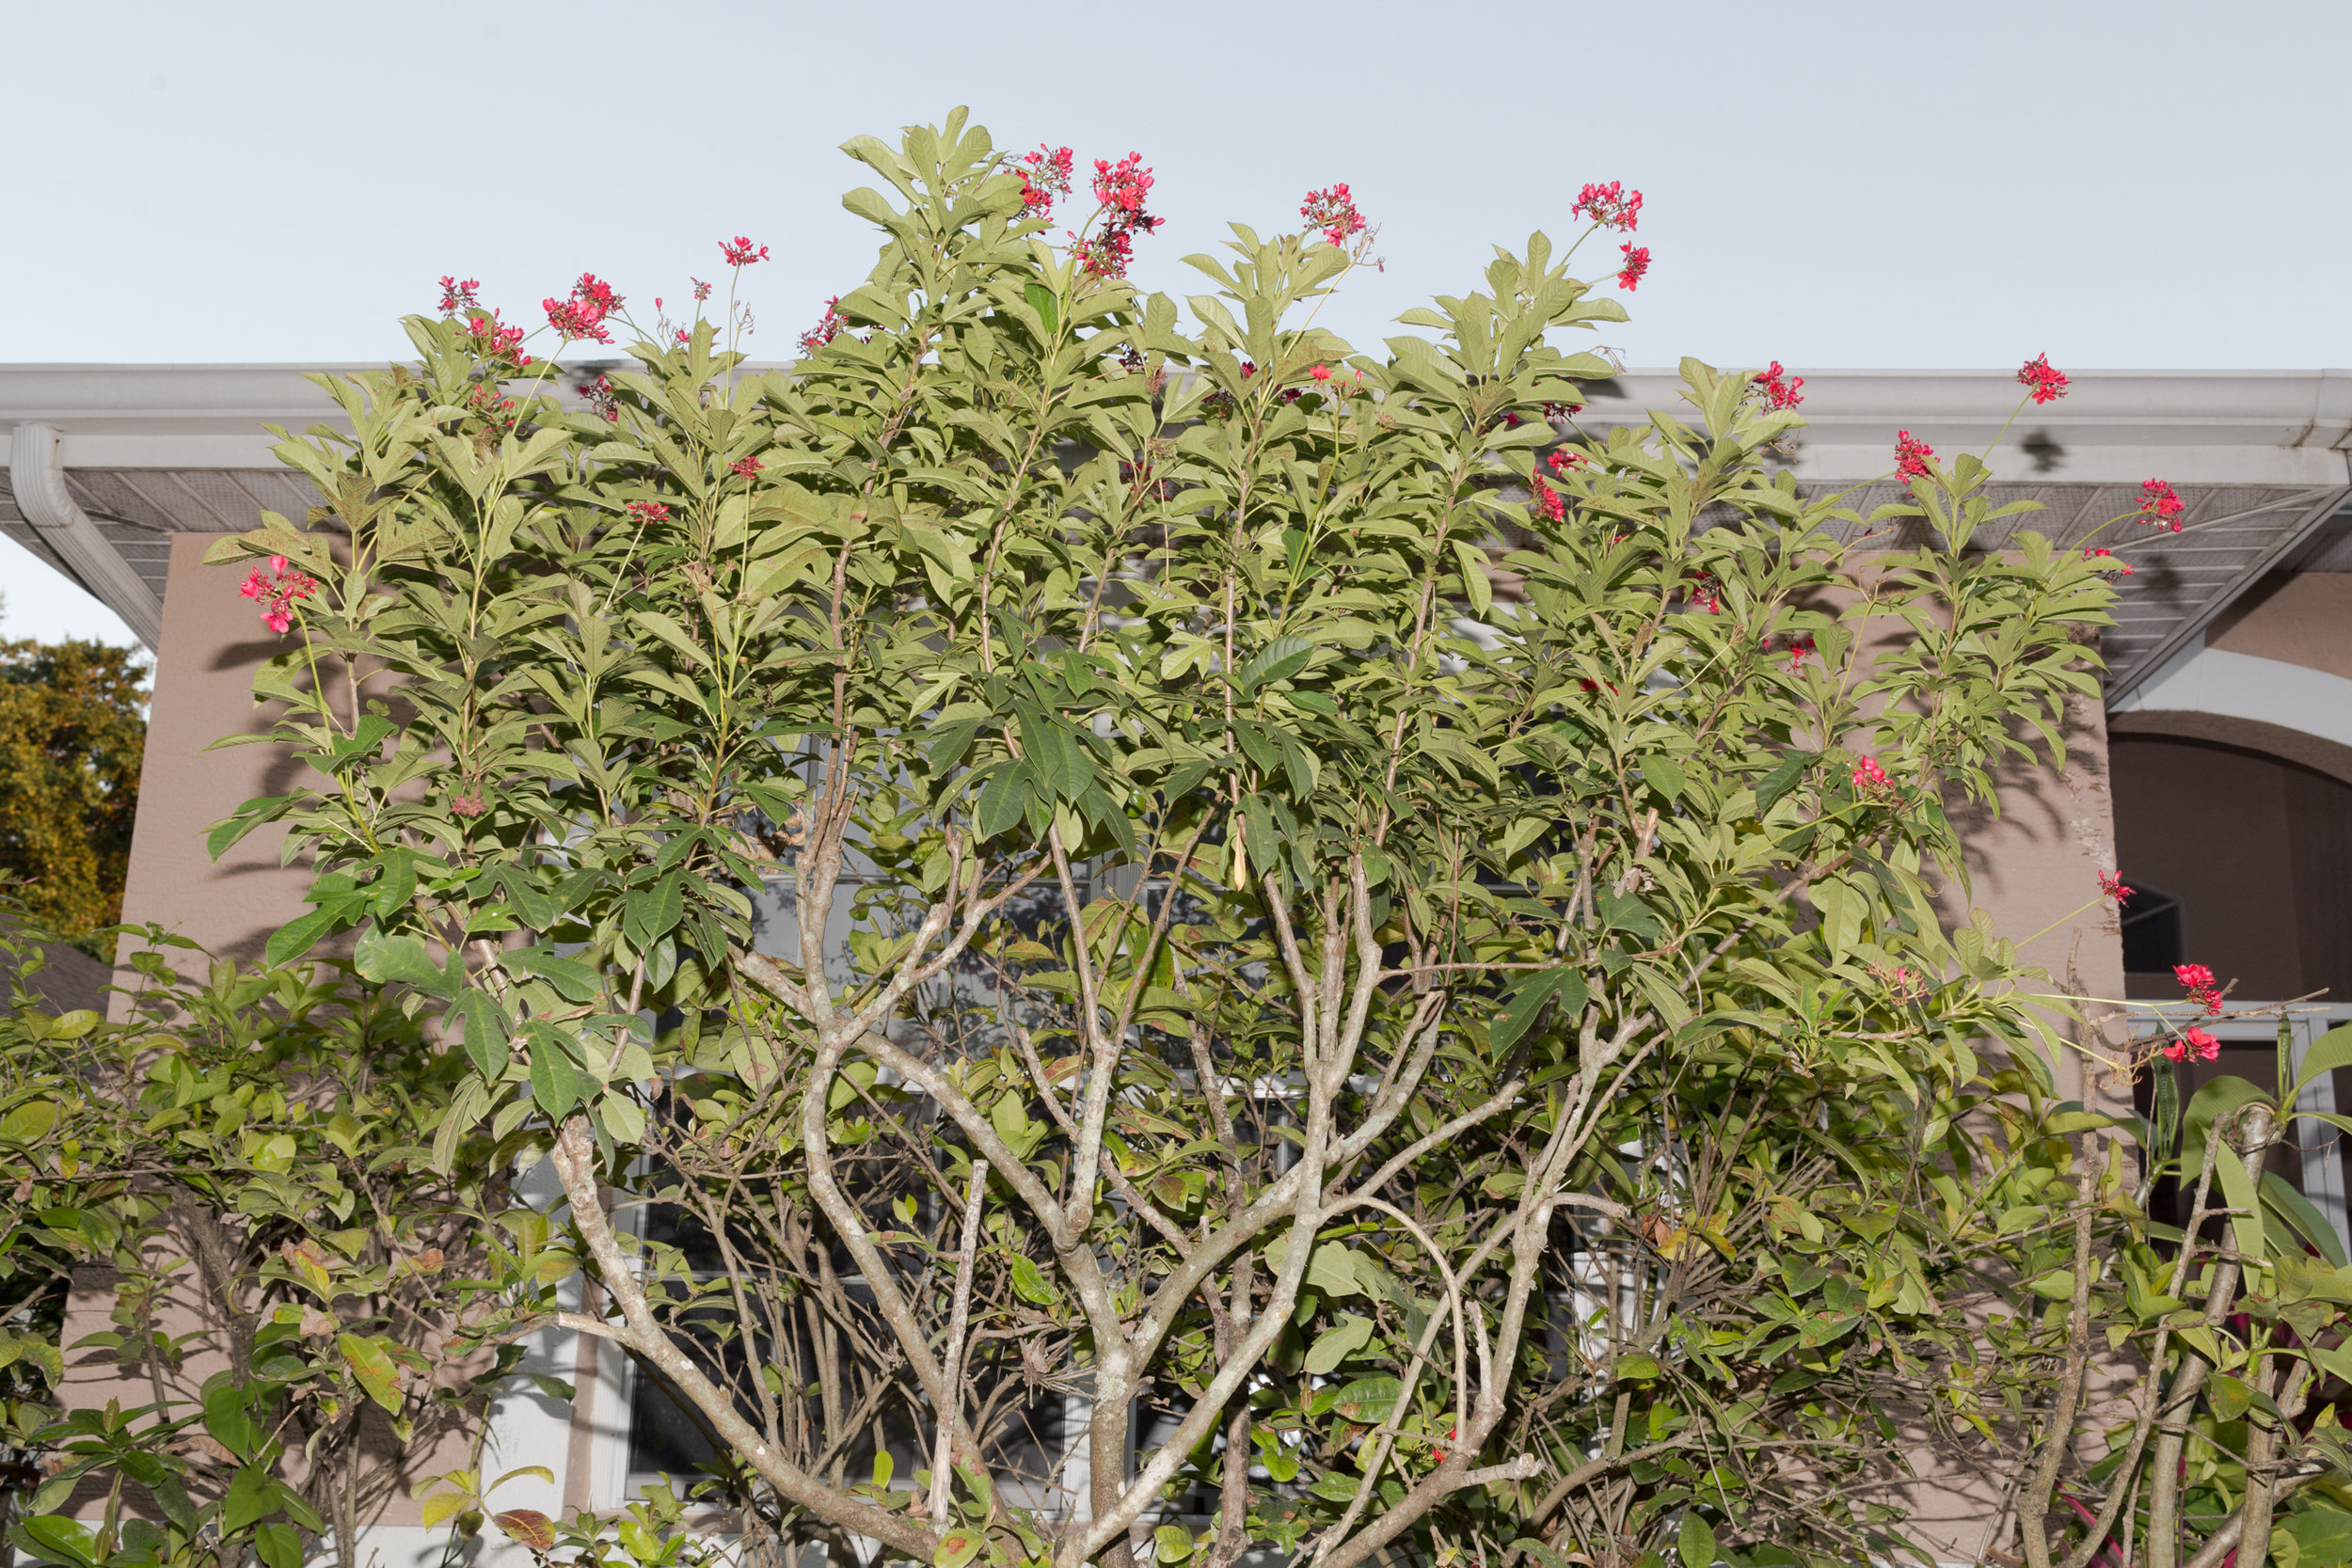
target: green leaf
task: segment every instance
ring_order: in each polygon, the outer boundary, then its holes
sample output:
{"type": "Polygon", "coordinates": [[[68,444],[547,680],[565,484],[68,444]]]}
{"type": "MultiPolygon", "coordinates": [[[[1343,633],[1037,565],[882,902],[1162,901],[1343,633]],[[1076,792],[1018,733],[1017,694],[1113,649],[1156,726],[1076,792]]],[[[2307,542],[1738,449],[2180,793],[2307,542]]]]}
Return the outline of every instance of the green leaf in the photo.
{"type": "Polygon", "coordinates": [[[397,1380],[396,1370],[382,1338],[344,1333],[338,1335],[338,1347],[346,1365],[370,1397],[389,1413],[399,1416],[403,1402],[397,1380]]]}
{"type": "Polygon", "coordinates": [[[378,927],[361,936],[354,950],[354,965],[362,976],[381,984],[402,984],[444,1000],[453,997],[457,990],[446,967],[434,962],[423,942],[406,934],[386,934],[378,927]]]}
{"type": "Polygon", "coordinates": [[[1581,1014],[1589,996],[1581,974],[1574,968],[1562,968],[1536,972],[1514,990],[1489,1026],[1489,1045],[1495,1053],[1506,1052],[1530,1029],[1547,1003],[1558,999],[1564,1017],[1572,1019],[1581,1014]]]}
{"type": "Polygon", "coordinates": [[[1362,1424],[1374,1424],[1390,1419],[1397,1400],[1403,1391],[1402,1381],[1391,1375],[1355,1380],[1343,1388],[1333,1408],[1346,1419],[1362,1424]]]}
{"type": "Polygon", "coordinates": [[[1799,751],[1783,751],[1781,763],[1759,780],[1756,786],[1756,808],[1759,816],[1767,815],[1800,781],[1806,768],[1813,759],[1812,754],[1799,751]]]}
{"type": "Polygon", "coordinates": [[[267,1523],[255,1528],[254,1547],[265,1568],[302,1568],[305,1557],[300,1531],[293,1525],[281,1523],[267,1523]]]}
{"type": "Polygon", "coordinates": [[[1327,1298],[1339,1298],[1363,1293],[1355,1265],[1355,1253],[1343,1243],[1327,1242],[1317,1246],[1311,1256],[1305,1283],[1327,1298]]]}
{"type": "Polygon", "coordinates": [[[2213,1169],[2229,1208],[2242,1212],[2232,1219],[2233,1244],[2240,1251],[2256,1258],[2268,1258],[2269,1252],[2261,1203],[2254,1180],[2247,1174],[2242,1160],[2224,1143],[2214,1149],[2213,1169]]]}
{"type": "Polygon", "coordinates": [[[72,1519],[56,1516],[38,1516],[9,1526],[9,1539],[18,1547],[45,1561],[66,1564],[72,1568],[90,1568],[97,1560],[95,1538],[89,1528],[72,1519]]]}
{"type": "Polygon", "coordinates": [[[1313,656],[1313,644],[1299,637],[1287,635],[1274,639],[1245,663],[1238,673],[1237,684],[1245,696],[1254,694],[1261,685],[1288,678],[1303,671],[1313,656]]]}
{"type": "Polygon", "coordinates": [[[223,1500],[220,1527],[223,1534],[233,1534],[280,1510],[280,1486],[264,1466],[248,1463],[240,1467],[233,1478],[223,1500]]]}
{"type": "Polygon", "coordinates": [[[262,1440],[263,1429],[251,1412],[246,1391],[233,1381],[231,1374],[224,1371],[208,1378],[199,1394],[204,1424],[207,1433],[239,1460],[252,1460],[262,1440]]]}
{"type": "Polygon", "coordinates": [[[594,1095],[601,1087],[577,1060],[573,1046],[558,1029],[544,1021],[532,1020],[524,1026],[530,1063],[529,1079],[534,1100],[549,1117],[560,1118],[594,1095]]]}
{"type": "Polygon", "coordinates": [[[1333,1326],[1317,1338],[1306,1354],[1303,1369],[1311,1375],[1327,1375],[1349,1356],[1361,1350],[1370,1340],[1374,1325],[1370,1319],[1354,1314],[1342,1313],[1333,1326]]]}
{"type": "Polygon", "coordinates": [[[1190,1531],[1179,1525],[1160,1525],[1153,1531],[1156,1560],[1162,1563],[1175,1563],[1188,1560],[1194,1554],[1196,1548],[1194,1537],[1190,1531]]]}
{"type": "Polygon", "coordinates": [[[950,1529],[943,1534],[932,1560],[933,1568],[962,1568],[979,1554],[986,1543],[985,1531],[975,1527],[961,1526],[950,1529]]]}
{"type": "Polygon", "coordinates": [[[2330,1263],[2340,1268],[2352,1261],[2346,1256],[2344,1246],[2333,1225],[2305,1196],[2276,1173],[2265,1171],[2259,1183],[2262,1197],[2274,1215],[2284,1221],[2288,1228],[2314,1245],[2330,1263]]]}
{"type": "Polygon", "coordinates": [[[1687,784],[1683,768],[1665,757],[1652,757],[1642,763],[1640,771],[1645,781],[1669,802],[1678,800],[1687,784]]]}
{"type": "Polygon", "coordinates": [[[582,1004],[594,1002],[601,994],[600,976],[595,967],[557,955],[543,945],[510,950],[500,955],[501,963],[511,971],[547,979],[567,1001],[582,1004]]]}
{"type": "Polygon", "coordinates": [[[456,1011],[462,1019],[464,1047],[469,1060],[485,1078],[496,1080],[504,1070],[509,1059],[509,1029],[502,1006],[485,990],[468,990],[458,998],[456,1011]]]}
{"type": "Polygon", "coordinates": [[[1059,1300],[1058,1293],[1036,1263],[1025,1256],[1013,1254],[1010,1266],[1011,1281],[1016,1293],[1024,1300],[1040,1307],[1051,1307],[1059,1300]]]}
{"type": "Polygon", "coordinates": [[[12,1108],[4,1118],[0,1118],[0,1140],[29,1144],[46,1134],[57,1122],[60,1113],[56,1103],[44,1098],[24,1102],[12,1108]]]}
{"type": "Polygon", "coordinates": [[[289,963],[304,955],[333,929],[344,922],[347,906],[338,901],[296,918],[271,934],[264,946],[265,960],[272,964],[289,963]]]}
{"type": "Polygon", "coordinates": [[[1043,322],[1045,333],[1050,337],[1058,330],[1058,314],[1057,302],[1054,292],[1043,283],[1028,280],[1024,287],[1024,297],[1043,322]]]}
{"type": "Polygon", "coordinates": [[[975,828],[983,840],[993,838],[1022,822],[1032,789],[1031,763],[1025,760],[996,771],[982,789],[974,811],[975,828]]]}
{"type": "Polygon", "coordinates": [[[1685,1512],[1677,1537],[1677,1550],[1682,1568],[1714,1568],[1719,1557],[1719,1549],[1711,1527],[1694,1512],[1685,1512]]]}

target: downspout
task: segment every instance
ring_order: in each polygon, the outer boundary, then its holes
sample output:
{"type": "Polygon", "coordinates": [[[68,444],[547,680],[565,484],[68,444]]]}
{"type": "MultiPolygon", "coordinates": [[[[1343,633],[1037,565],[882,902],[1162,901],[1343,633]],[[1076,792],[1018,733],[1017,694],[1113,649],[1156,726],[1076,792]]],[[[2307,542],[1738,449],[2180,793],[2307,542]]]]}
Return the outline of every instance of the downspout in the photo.
{"type": "Polygon", "coordinates": [[[162,606],[158,597],[112,546],[71,497],[60,460],[58,430],[43,423],[20,423],[13,428],[9,475],[17,510],[68,566],[84,586],[126,624],[151,654],[159,647],[162,606]]]}

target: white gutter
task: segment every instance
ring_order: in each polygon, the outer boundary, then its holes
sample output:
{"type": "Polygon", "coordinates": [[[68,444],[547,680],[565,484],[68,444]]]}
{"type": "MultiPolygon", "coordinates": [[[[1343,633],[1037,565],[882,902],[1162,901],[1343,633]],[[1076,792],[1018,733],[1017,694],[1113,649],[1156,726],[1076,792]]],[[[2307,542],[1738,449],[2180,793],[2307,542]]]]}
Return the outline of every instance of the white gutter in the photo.
{"type": "Polygon", "coordinates": [[[162,607],[158,596],[107,542],[68,490],[58,450],[60,433],[52,425],[27,422],[13,426],[9,478],[17,510],[91,593],[119,616],[151,653],[159,648],[162,607]]]}

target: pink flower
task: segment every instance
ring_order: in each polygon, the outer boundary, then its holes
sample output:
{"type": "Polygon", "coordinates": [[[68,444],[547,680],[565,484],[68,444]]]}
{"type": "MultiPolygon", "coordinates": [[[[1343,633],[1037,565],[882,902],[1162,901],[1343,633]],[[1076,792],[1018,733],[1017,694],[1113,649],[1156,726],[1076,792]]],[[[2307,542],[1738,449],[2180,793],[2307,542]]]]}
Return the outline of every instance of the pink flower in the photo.
{"type": "Polygon", "coordinates": [[[670,515],[669,508],[661,501],[637,500],[626,503],[625,512],[640,523],[649,523],[666,520],[670,515]]]}
{"type": "Polygon", "coordinates": [[[2119,578],[2134,575],[2134,568],[2114,556],[2109,549],[2103,547],[2093,547],[2083,550],[2083,558],[2087,561],[2095,561],[2105,557],[2107,563],[2093,569],[2104,575],[2119,578]]]}
{"type": "Polygon", "coordinates": [[[755,246],[748,237],[737,236],[731,241],[723,239],[718,242],[723,252],[723,259],[732,266],[739,267],[756,263],[769,259],[769,247],[763,245],[755,246]]]}
{"type": "Polygon", "coordinates": [[[2117,872],[2102,871],[2096,874],[2102,895],[2114,899],[2121,904],[2134,895],[2134,890],[2122,883],[2117,872]]]}
{"type": "Polygon", "coordinates": [[[2175,976],[2186,993],[2187,1000],[2199,1003],[2208,1014],[2217,1014],[2223,1010],[2224,1001],[2213,972],[2206,966],[2200,964],[2175,965],[2175,976]]]}
{"type": "Polygon", "coordinates": [[[608,376],[599,374],[596,380],[581,388],[581,395],[591,410],[598,414],[609,422],[617,422],[619,414],[614,389],[608,376]]]}
{"type": "Polygon", "coordinates": [[[1777,411],[1794,407],[1803,402],[1801,391],[1804,382],[1803,377],[1789,377],[1776,359],[1767,371],[1752,374],[1751,387],[1762,395],[1767,409],[1777,411]]]}
{"type": "Polygon", "coordinates": [[[1546,461],[1555,473],[1565,474],[1574,470],[1590,467],[1589,460],[1583,452],[1560,447],[1547,454],[1546,461]]]}
{"type": "Polygon", "coordinates": [[[2139,508],[2134,515],[2137,521],[2166,528],[2176,533],[2181,532],[2184,527],[2178,519],[2185,510],[2185,504],[2169,483],[2158,479],[2153,479],[2142,483],[2139,508]]]}
{"type": "Polygon", "coordinates": [[[1330,367],[1324,364],[1316,364],[1310,372],[1311,377],[1319,382],[1327,382],[1331,374],[1330,367]]]}
{"type": "Polygon", "coordinates": [[[290,614],[282,605],[274,605],[262,613],[262,618],[264,625],[275,633],[284,635],[290,630],[292,623],[290,614]]]}
{"type": "Polygon", "coordinates": [[[1016,169],[1023,182],[1022,195],[1025,215],[1042,220],[1050,219],[1056,198],[1070,195],[1074,155],[1068,146],[1049,150],[1042,142],[1036,150],[1022,156],[1023,167],[1016,169]]]}
{"type": "Polygon", "coordinates": [[[2198,1060],[2210,1061],[2217,1059],[2219,1053],[2218,1039],[2201,1028],[2191,1027],[2183,1036],[2167,1042],[2161,1049],[2161,1053],[2169,1060],[2179,1062],[2193,1051],[2198,1060]]]}
{"type": "Polygon", "coordinates": [[[485,803],[479,794],[473,793],[459,794],[452,800],[450,809],[453,815],[464,817],[472,817],[481,815],[485,808],[485,803]]]}
{"type": "Polygon", "coordinates": [[[1104,209],[1104,229],[1093,237],[1083,241],[1073,235],[1073,251],[1090,275],[1101,277],[1123,277],[1132,259],[1132,240],[1135,233],[1151,233],[1163,222],[1146,214],[1143,203],[1154,182],[1152,169],[1141,165],[1139,153],[1132,151],[1116,165],[1096,159],[1092,189],[1104,209]]]}
{"type": "Polygon", "coordinates": [[[455,315],[461,310],[478,307],[477,291],[479,287],[478,279],[468,278],[461,282],[450,275],[445,275],[438,280],[442,291],[438,308],[444,316],[455,315]]]}
{"type": "Polygon", "coordinates": [[[263,602],[260,617],[266,627],[282,636],[292,627],[291,607],[295,601],[314,595],[320,584],[307,573],[292,568],[289,560],[281,555],[270,558],[271,578],[264,578],[262,567],[254,566],[239,589],[240,595],[263,602]]]}
{"type": "Polygon", "coordinates": [[[2024,363],[2017,375],[2018,383],[2030,388],[2030,400],[2039,405],[2066,396],[2070,384],[2067,375],[2050,366],[2046,353],[2024,363]]]}
{"type": "Polygon", "coordinates": [[[1651,252],[1648,246],[1634,246],[1629,242],[1619,247],[1626,260],[1616,277],[1617,283],[1629,292],[1634,292],[1651,265],[1651,252]]]}
{"type": "Polygon", "coordinates": [[[1620,182],[1613,181],[1605,184],[1585,183],[1571,212],[1571,217],[1589,216],[1596,225],[1629,232],[1637,229],[1639,213],[1644,199],[1641,191],[1625,194],[1620,182]]]}
{"type": "Polygon", "coordinates": [[[242,596],[249,598],[261,598],[269,596],[271,591],[262,577],[261,567],[252,568],[248,577],[241,585],[239,591],[242,596]]]}
{"type": "Polygon", "coordinates": [[[1532,480],[1532,489],[1535,505],[1554,523],[1563,522],[1565,515],[1565,500],[1539,477],[1532,480]]]}
{"type": "Polygon", "coordinates": [[[1891,784],[1890,777],[1875,759],[1866,757],[1852,769],[1851,780],[1856,790],[1867,792],[1877,790],[1891,784]]]}
{"type": "Polygon", "coordinates": [[[741,476],[748,477],[760,471],[763,466],[757,457],[747,455],[731,466],[731,471],[741,476]]]}
{"type": "Polygon", "coordinates": [[[1812,634],[1800,634],[1789,638],[1787,650],[1792,659],[1792,667],[1801,671],[1805,655],[1817,651],[1817,645],[1812,634]]]}
{"type": "Polygon", "coordinates": [[[1930,472],[1929,462],[1933,458],[1933,449],[1925,443],[1915,440],[1906,429],[1899,432],[1896,470],[1899,475],[1905,478],[1926,477],[1930,472]]]}
{"type": "Polygon", "coordinates": [[[1721,613],[1721,581],[1710,572],[1701,570],[1692,573],[1690,595],[1695,605],[1710,615],[1721,613]]]}
{"type": "Polygon", "coordinates": [[[542,301],[550,325],[566,341],[593,340],[606,344],[612,341],[610,331],[603,325],[607,316],[618,309],[623,302],[611,286],[596,278],[593,274],[582,273],[566,300],[546,299],[542,301]]]}
{"type": "Polygon", "coordinates": [[[824,312],[816,325],[800,336],[798,341],[801,353],[804,356],[814,355],[835,338],[847,324],[834,308],[839,304],[839,296],[831,296],[826,302],[824,312]]]}
{"type": "Polygon", "coordinates": [[[531,364],[531,356],[518,354],[518,346],[525,335],[523,327],[501,325],[497,310],[485,312],[476,308],[469,315],[468,331],[473,341],[474,352],[485,359],[509,361],[518,368],[531,364]]]}
{"type": "Polygon", "coordinates": [[[1347,183],[1340,182],[1322,190],[1309,190],[1302,203],[1300,214],[1310,227],[1322,229],[1327,242],[1336,247],[1365,228],[1365,221],[1355,205],[1347,183]]]}

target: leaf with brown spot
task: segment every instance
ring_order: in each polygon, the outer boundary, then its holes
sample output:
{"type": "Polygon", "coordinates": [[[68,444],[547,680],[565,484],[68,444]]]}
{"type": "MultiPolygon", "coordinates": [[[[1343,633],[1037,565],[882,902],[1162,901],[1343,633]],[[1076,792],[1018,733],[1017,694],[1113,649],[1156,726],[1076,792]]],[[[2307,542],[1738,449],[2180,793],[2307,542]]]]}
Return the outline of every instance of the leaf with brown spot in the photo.
{"type": "Polygon", "coordinates": [[[555,1535],[548,1516],[534,1510],[515,1510],[493,1514],[493,1522],[509,1537],[536,1553],[544,1553],[552,1549],[555,1544],[555,1535]]]}

